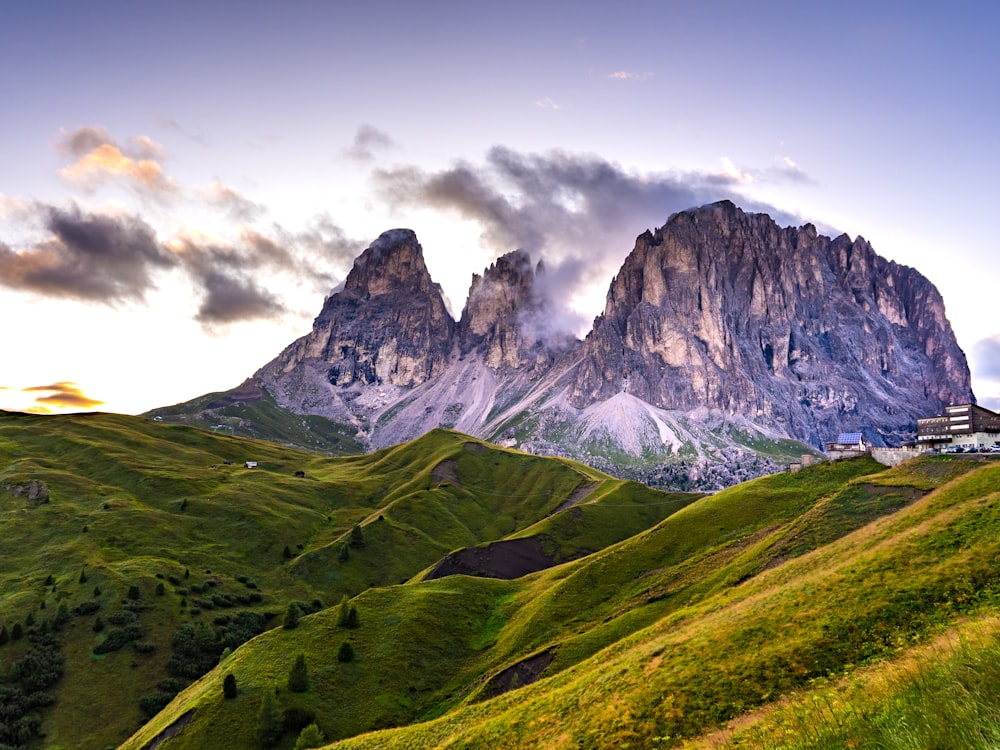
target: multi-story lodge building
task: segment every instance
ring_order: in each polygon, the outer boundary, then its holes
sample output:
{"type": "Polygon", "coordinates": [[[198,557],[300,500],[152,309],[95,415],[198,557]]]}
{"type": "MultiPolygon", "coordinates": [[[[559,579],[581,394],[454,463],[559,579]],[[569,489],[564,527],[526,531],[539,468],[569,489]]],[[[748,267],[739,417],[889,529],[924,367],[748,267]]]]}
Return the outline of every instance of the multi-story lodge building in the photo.
{"type": "Polygon", "coordinates": [[[977,405],[969,403],[947,406],[944,415],[917,419],[917,442],[920,447],[939,449],[955,446],[967,449],[987,449],[995,445],[1000,445],[1000,415],[977,405]]]}

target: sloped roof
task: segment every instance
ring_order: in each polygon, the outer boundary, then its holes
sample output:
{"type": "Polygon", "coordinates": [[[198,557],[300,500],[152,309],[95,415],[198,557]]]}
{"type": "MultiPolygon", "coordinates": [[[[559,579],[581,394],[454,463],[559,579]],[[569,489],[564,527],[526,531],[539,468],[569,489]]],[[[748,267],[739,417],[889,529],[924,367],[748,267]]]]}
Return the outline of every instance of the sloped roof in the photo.
{"type": "Polygon", "coordinates": [[[862,443],[862,438],[861,433],[857,432],[851,433],[843,433],[839,434],[836,442],[839,444],[846,444],[844,445],[852,444],[856,445],[862,443]]]}

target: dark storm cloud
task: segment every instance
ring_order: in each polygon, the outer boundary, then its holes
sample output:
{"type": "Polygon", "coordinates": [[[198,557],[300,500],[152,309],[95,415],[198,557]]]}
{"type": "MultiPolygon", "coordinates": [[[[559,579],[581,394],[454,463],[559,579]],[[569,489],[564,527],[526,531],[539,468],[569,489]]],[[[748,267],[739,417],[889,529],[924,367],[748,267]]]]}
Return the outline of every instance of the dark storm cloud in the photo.
{"type": "Polygon", "coordinates": [[[67,209],[35,203],[19,207],[25,223],[37,225],[42,235],[32,245],[15,249],[0,240],[0,286],[37,295],[113,305],[144,301],[148,292],[155,289],[159,273],[180,272],[189,280],[202,301],[194,319],[206,325],[228,324],[243,320],[276,319],[290,310],[267,286],[280,277],[324,295],[346,272],[365,245],[349,238],[328,216],[319,216],[301,233],[288,232],[276,224],[266,232],[245,228],[233,242],[213,242],[182,236],[163,243],[149,226],[136,216],[86,213],[74,205],[67,209]]]}
{"type": "Polygon", "coordinates": [[[273,319],[281,317],[288,309],[270,292],[262,288],[251,278],[237,276],[214,270],[210,271],[200,279],[204,296],[195,319],[207,327],[224,324],[260,319],[273,319]]]}
{"type": "Polygon", "coordinates": [[[154,272],[175,266],[176,260],[160,246],[152,229],[137,217],[85,214],[73,205],[68,211],[52,207],[38,207],[50,236],[20,254],[0,243],[0,284],[16,290],[33,292],[48,296],[99,302],[112,305],[128,301],[142,301],[154,285],[154,272]]]}
{"type": "Polygon", "coordinates": [[[383,151],[399,147],[395,141],[387,134],[372,125],[366,123],[359,127],[352,145],[342,150],[342,155],[350,159],[361,162],[371,162],[375,160],[377,151],[383,151]]]}

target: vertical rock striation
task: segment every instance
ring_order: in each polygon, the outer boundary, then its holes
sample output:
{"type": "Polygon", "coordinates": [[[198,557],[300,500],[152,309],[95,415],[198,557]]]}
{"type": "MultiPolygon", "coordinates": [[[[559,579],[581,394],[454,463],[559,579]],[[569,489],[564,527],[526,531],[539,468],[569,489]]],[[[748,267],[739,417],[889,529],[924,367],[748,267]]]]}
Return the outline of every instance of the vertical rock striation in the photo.
{"type": "Polygon", "coordinates": [[[268,367],[278,377],[293,371],[306,361],[323,362],[329,383],[335,386],[386,384],[409,388],[423,383],[444,369],[453,346],[455,324],[448,312],[440,287],[432,281],[423,259],[422,248],[411,230],[397,229],[383,233],[356,261],[344,284],[344,289],[328,297],[310,333],[292,344],[268,367]]]}
{"type": "Polygon", "coordinates": [[[840,431],[861,430],[879,442],[893,443],[912,431],[916,417],[938,412],[945,404],[972,399],[969,369],[944,313],[943,300],[934,286],[917,271],[880,258],[863,238],[819,236],[813,226],[780,228],[765,214],[746,214],[727,200],[672,216],[663,228],[642,234],[609,289],[605,309],[586,340],[569,401],[580,409],[624,391],[659,408],[685,410],[706,408],[737,415],[817,446],[840,431]]]}

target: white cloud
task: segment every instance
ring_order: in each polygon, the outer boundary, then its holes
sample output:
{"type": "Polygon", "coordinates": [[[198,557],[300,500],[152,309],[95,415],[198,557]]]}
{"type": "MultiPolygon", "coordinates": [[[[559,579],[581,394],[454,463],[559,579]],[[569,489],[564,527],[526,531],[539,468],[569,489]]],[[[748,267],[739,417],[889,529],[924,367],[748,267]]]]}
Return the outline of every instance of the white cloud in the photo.
{"type": "Polygon", "coordinates": [[[629,81],[642,80],[652,77],[654,73],[648,72],[639,72],[620,70],[611,73],[607,75],[607,78],[615,80],[629,81]]]}

